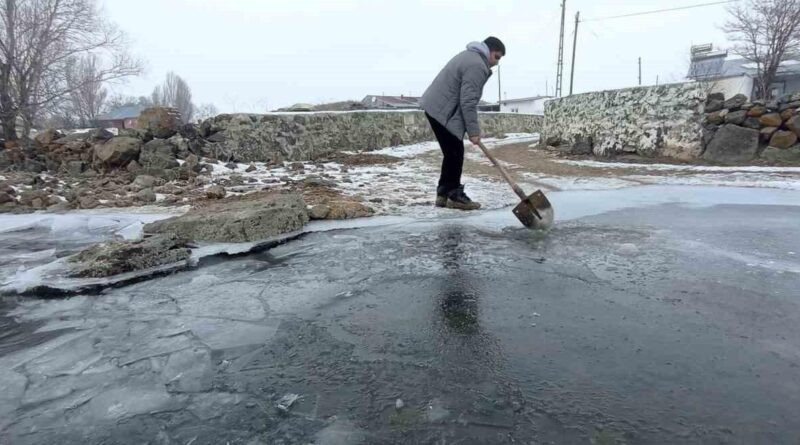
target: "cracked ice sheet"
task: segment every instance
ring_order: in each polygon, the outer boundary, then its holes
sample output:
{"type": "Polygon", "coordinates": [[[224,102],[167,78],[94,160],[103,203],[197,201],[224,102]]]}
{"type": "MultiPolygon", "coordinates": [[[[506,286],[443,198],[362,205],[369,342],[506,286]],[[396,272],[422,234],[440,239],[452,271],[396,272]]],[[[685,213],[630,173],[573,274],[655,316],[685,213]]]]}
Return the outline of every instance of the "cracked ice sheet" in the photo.
{"type": "Polygon", "coordinates": [[[186,209],[177,209],[173,211],[133,208],[123,211],[77,211],[60,214],[37,213],[22,215],[0,215],[0,241],[8,240],[13,242],[1,244],[7,247],[0,248],[0,284],[4,286],[12,282],[40,282],[42,278],[51,268],[43,267],[49,263],[56,267],[57,258],[74,252],[95,242],[102,241],[117,236],[127,239],[135,239],[141,236],[142,227],[147,223],[173,216],[186,209]],[[32,252],[19,249],[13,246],[21,241],[35,249],[37,246],[42,249],[32,252]]]}
{"type": "Polygon", "coordinates": [[[600,168],[607,168],[630,169],[634,168],[647,170],[662,171],[680,171],[703,172],[750,172],[773,173],[800,173],[800,167],[731,166],[705,166],[674,164],[645,164],[595,161],[591,160],[576,160],[562,159],[553,161],[555,162],[572,165],[600,168]]]}
{"type": "Polygon", "coordinates": [[[611,190],[646,185],[705,186],[748,187],[757,188],[768,188],[790,190],[800,190],[800,175],[796,178],[788,177],[780,174],[760,173],[699,174],[655,175],[638,175],[622,174],[616,177],[584,177],[562,176],[549,176],[532,173],[522,173],[522,176],[532,183],[541,185],[552,190],[568,191],[579,190],[611,190]]]}
{"type": "Polygon", "coordinates": [[[735,172],[727,174],[670,175],[658,176],[639,176],[633,175],[624,177],[644,184],[663,185],[695,185],[741,187],[768,188],[790,190],[800,190],[800,173],[795,175],[768,173],[757,173],[735,172]]]}
{"type": "Polygon", "coordinates": [[[124,228],[136,222],[147,223],[171,217],[185,212],[186,208],[167,209],[163,208],[143,208],[128,208],[118,211],[112,209],[71,211],[63,214],[45,213],[41,212],[20,215],[4,214],[0,215],[0,233],[12,232],[35,228],[42,229],[56,235],[70,235],[70,237],[83,236],[94,239],[124,228]]]}

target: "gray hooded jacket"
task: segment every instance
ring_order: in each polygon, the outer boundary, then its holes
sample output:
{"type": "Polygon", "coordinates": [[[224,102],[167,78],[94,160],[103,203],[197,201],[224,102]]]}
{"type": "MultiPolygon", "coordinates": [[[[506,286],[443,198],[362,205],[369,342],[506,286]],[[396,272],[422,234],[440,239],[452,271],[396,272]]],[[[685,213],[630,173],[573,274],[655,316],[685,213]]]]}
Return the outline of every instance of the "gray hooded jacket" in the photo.
{"type": "Polygon", "coordinates": [[[466,50],[460,53],[448,62],[422,96],[420,103],[423,110],[444,126],[453,134],[459,138],[463,138],[465,131],[470,137],[479,136],[481,132],[478,119],[477,108],[485,84],[492,74],[488,61],[490,53],[488,46],[482,42],[473,42],[468,45],[466,50]]]}

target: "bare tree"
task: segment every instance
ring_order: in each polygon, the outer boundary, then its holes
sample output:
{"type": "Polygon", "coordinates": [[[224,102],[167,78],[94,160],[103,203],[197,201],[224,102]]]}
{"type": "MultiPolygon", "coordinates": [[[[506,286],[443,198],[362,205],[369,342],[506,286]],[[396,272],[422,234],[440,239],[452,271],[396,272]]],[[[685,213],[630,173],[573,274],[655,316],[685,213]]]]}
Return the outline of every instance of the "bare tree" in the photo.
{"type": "Polygon", "coordinates": [[[152,94],[152,100],[156,105],[169,106],[177,109],[184,123],[188,123],[192,120],[194,113],[194,105],[192,102],[192,95],[191,90],[185,80],[173,72],[169,72],[164,83],[160,86],[156,86],[152,94]]]}
{"type": "Polygon", "coordinates": [[[771,86],[782,63],[800,52],[800,0],[747,0],[747,2],[738,3],[728,8],[731,18],[723,27],[729,39],[735,43],[734,51],[745,59],[755,64],[757,72],[755,80],[755,97],[762,99],[769,99],[771,86]]]}
{"type": "Polygon", "coordinates": [[[197,107],[195,115],[197,121],[200,122],[218,115],[218,109],[214,104],[210,103],[204,103],[197,107]]]}
{"type": "Polygon", "coordinates": [[[139,74],[141,70],[141,62],[128,54],[126,36],[100,13],[94,0],[4,0],[0,5],[0,117],[6,139],[17,140],[16,123],[18,115],[23,118],[23,136],[27,136],[34,120],[43,108],[62,100],[84,86],[84,82],[68,82],[68,64],[77,58],[93,54],[106,63],[95,65],[96,70],[91,79],[84,79],[90,83],[105,82],[139,74]]]}
{"type": "Polygon", "coordinates": [[[151,107],[155,105],[150,97],[142,96],[137,97],[133,96],[128,96],[120,94],[115,94],[107,100],[104,107],[104,111],[110,111],[120,107],[137,105],[144,107],[151,107]]]}
{"type": "Polygon", "coordinates": [[[67,84],[71,89],[68,102],[79,123],[83,127],[93,126],[96,118],[102,110],[108,94],[103,82],[98,79],[98,72],[101,64],[96,54],[90,54],[73,61],[67,67],[67,84]]]}

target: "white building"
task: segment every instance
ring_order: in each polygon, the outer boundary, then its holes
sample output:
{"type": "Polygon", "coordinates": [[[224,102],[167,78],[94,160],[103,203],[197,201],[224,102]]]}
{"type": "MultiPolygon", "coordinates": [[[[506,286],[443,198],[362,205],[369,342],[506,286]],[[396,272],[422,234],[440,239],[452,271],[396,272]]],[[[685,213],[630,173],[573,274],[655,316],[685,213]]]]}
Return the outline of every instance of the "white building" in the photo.
{"type": "MultiPolygon", "coordinates": [[[[737,94],[743,94],[749,98],[753,97],[755,85],[754,80],[757,73],[756,64],[743,59],[728,59],[728,51],[714,51],[711,44],[692,47],[692,58],[688,78],[699,82],[705,82],[709,84],[709,92],[718,92],[729,98],[737,94]]],[[[781,63],[771,87],[770,98],[776,98],[788,93],[800,91],[800,61],[794,60],[789,60],[781,63]]]]}
{"type": "Polygon", "coordinates": [[[500,112],[515,113],[525,114],[544,115],[544,106],[547,101],[554,98],[550,96],[536,96],[532,97],[515,99],[507,99],[500,102],[500,112]]]}

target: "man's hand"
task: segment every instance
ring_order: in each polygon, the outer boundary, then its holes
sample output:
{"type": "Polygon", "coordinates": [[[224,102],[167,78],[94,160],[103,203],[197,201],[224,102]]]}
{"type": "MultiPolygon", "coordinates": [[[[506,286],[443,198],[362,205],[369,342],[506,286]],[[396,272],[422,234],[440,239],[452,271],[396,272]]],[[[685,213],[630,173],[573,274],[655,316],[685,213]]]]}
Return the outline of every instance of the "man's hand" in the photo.
{"type": "Polygon", "coordinates": [[[479,136],[470,136],[469,139],[472,144],[477,146],[481,141],[481,137],[479,136]]]}

